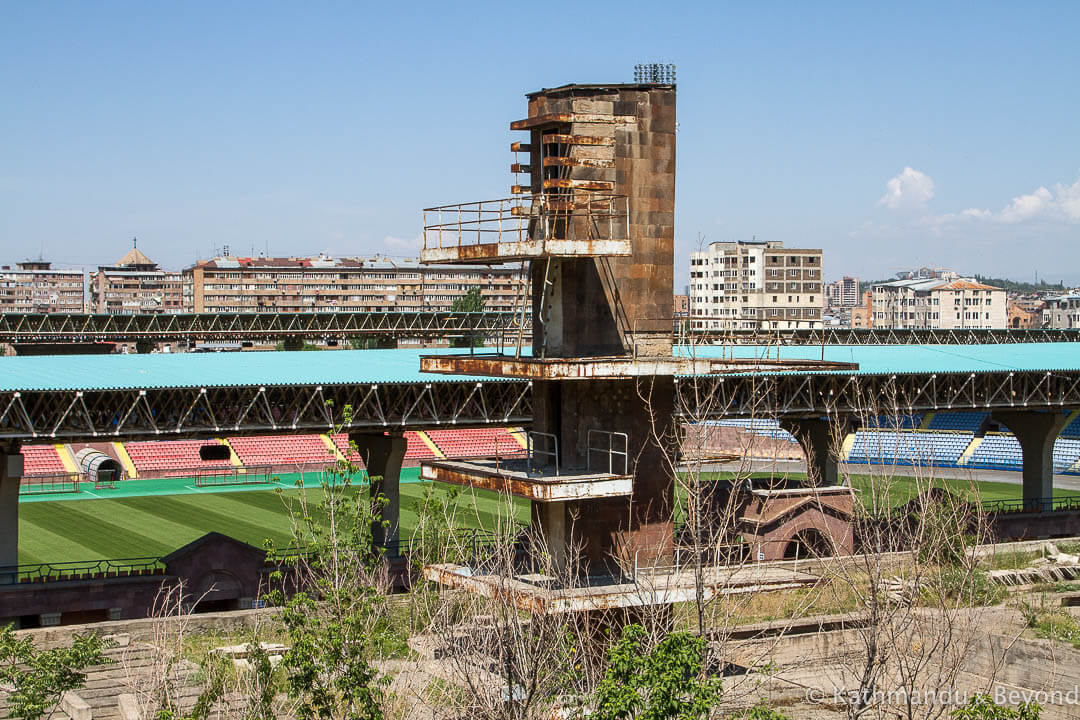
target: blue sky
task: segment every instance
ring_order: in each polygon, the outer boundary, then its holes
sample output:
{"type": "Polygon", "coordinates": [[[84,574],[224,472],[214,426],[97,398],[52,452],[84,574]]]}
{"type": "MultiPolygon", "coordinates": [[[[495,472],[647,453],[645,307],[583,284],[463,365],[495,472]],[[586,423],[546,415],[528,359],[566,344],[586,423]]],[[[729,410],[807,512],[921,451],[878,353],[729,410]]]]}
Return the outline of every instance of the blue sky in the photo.
{"type": "Polygon", "coordinates": [[[8,1],[0,6],[0,255],[4,263],[43,254],[58,263],[95,265],[120,258],[137,234],[141,249],[166,267],[181,267],[227,243],[234,253],[413,254],[423,206],[506,196],[511,182],[508,122],[525,115],[524,92],[571,82],[630,82],[634,63],[660,60],[678,65],[677,286],[684,284],[687,254],[700,240],[768,239],[825,249],[826,275],[878,278],[911,266],[937,264],[963,272],[1080,282],[1080,41],[1080,3],[588,3],[534,10],[515,3],[73,3],[8,1]]]}

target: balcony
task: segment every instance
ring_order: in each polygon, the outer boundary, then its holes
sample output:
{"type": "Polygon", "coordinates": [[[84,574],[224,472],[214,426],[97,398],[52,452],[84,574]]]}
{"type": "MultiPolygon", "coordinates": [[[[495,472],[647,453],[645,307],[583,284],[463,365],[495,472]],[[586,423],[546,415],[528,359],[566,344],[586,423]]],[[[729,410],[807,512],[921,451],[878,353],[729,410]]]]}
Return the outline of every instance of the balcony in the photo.
{"type": "Polygon", "coordinates": [[[509,198],[428,208],[424,210],[424,232],[421,262],[428,264],[494,264],[554,257],[630,256],[631,250],[628,229],[628,202],[626,196],[577,190],[566,194],[522,194],[509,198]]]}
{"type": "Polygon", "coordinates": [[[569,468],[561,465],[557,438],[549,433],[529,432],[526,458],[498,458],[426,461],[421,466],[421,478],[506,493],[537,502],[555,502],[630,496],[633,486],[633,477],[628,470],[627,434],[591,429],[587,433],[586,467],[569,468]]]}

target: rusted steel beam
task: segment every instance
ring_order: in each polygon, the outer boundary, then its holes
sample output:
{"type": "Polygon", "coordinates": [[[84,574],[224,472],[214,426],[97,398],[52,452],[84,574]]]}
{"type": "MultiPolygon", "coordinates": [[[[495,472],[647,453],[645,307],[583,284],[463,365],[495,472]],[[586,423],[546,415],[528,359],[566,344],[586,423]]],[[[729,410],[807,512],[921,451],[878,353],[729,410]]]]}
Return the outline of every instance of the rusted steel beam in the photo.
{"type": "Polygon", "coordinates": [[[542,141],[547,144],[562,144],[575,145],[598,146],[614,146],[615,142],[613,137],[602,137],[552,133],[542,135],[542,141]]]}
{"type": "Polygon", "coordinates": [[[510,166],[511,173],[517,174],[524,173],[531,173],[532,169],[532,166],[528,164],[514,163],[510,166]]]}
{"type": "Polygon", "coordinates": [[[531,152],[532,148],[532,144],[516,141],[511,143],[510,148],[512,152],[531,152]]]}
{"type": "Polygon", "coordinates": [[[599,181],[572,179],[545,179],[542,186],[546,189],[576,189],[594,191],[610,191],[614,189],[614,182],[606,181],[599,181]]]}
{"type": "Polygon", "coordinates": [[[571,157],[545,157],[542,164],[547,167],[553,166],[562,167],[583,167],[603,169],[615,168],[614,160],[610,159],[577,158],[571,157]]]}

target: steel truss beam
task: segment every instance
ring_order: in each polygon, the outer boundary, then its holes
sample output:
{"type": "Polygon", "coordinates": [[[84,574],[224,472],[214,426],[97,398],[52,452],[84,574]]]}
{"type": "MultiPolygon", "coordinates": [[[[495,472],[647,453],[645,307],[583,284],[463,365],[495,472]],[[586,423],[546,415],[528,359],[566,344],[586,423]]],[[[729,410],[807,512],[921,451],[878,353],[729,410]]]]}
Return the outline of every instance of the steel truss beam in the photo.
{"type": "Polygon", "coordinates": [[[70,442],[121,439],[172,439],[184,437],[211,437],[226,434],[324,432],[336,430],[396,430],[459,426],[516,425],[531,422],[531,383],[493,381],[309,386],[260,386],[77,391],[30,391],[0,393],[0,439],[21,442],[61,440],[70,442]],[[351,416],[346,416],[345,407],[351,407],[351,416]]]}
{"type": "MultiPolygon", "coordinates": [[[[0,343],[45,342],[132,342],[142,340],[161,341],[272,341],[287,338],[347,340],[353,338],[384,336],[403,337],[443,337],[475,333],[483,335],[517,333],[521,318],[520,313],[485,311],[474,313],[439,312],[225,313],[145,314],[131,315],[77,314],[34,314],[0,313],[0,343]]],[[[530,323],[526,316],[524,332],[529,333],[530,323]]]]}
{"type": "Polygon", "coordinates": [[[1003,344],[1059,342],[1080,342],[1080,329],[1037,329],[1033,330],[979,329],[928,330],[922,329],[858,329],[830,328],[823,330],[785,330],[773,332],[753,331],[691,331],[678,339],[685,343],[721,343],[747,345],[823,345],[822,333],[825,345],[902,345],[1003,344]]]}
{"type": "MultiPolygon", "coordinates": [[[[230,434],[323,432],[337,428],[387,430],[529,424],[532,419],[531,383],[520,381],[225,387],[155,389],[0,392],[0,440],[27,441],[208,437],[230,434]],[[344,417],[345,405],[352,409],[351,419],[344,417]]],[[[692,421],[734,417],[811,417],[958,410],[1028,409],[1080,409],[1080,372],[1006,372],[890,375],[808,374],[702,376],[676,378],[677,413],[692,421]]]]}
{"type": "Polygon", "coordinates": [[[819,417],[833,415],[883,414],[933,411],[1010,409],[1053,410],[1080,408],[1080,372],[1041,372],[957,373],[891,375],[805,374],[680,378],[676,380],[677,407],[682,416],[695,420],[717,419],[725,417],[819,417]]]}

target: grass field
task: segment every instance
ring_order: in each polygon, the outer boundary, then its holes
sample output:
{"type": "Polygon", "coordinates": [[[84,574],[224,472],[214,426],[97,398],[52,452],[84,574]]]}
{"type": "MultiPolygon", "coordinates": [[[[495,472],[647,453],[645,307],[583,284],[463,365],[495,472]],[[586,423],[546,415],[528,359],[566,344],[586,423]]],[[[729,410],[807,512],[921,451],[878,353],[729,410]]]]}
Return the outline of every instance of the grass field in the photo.
{"type": "MultiPolygon", "coordinates": [[[[69,496],[24,497],[20,503],[20,563],[33,563],[165,555],[208,532],[217,531],[260,547],[265,539],[288,545],[290,523],[285,503],[302,491],[292,488],[295,478],[280,475],[280,492],[259,485],[236,488],[195,489],[189,479],[170,480],[126,481],[113,490],[92,490],[69,496]]],[[[463,492],[457,504],[460,527],[490,527],[506,506],[495,494],[482,491],[463,492]]],[[[401,483],[401,537],[409,539],[417,521],[416,507],[426,485],[416,481],[401,483]]],[[[978,482],[978,495],[982,501],[1020,499],[1021,487],[1015,483],[978,482]]],[[[894,506],[908,501],[914,492],[914,480],[894,476],[889,500],[894,506]]],[[[937,483],[959,494],[968,495],[971,488],[969,481],[957,479],[938,479],[937,483]]],[[[865,501],[870,483],[869,476],[855,475],[851,482],[865,501]]],[[[517,501],[513,509],[517,522],[528,522],[528,503],[517,501]]],[[[1056,496],[1078,496],[1078,492],[1058,490],[1056,496]]],[[[307,489],[309,499],[317,499],[318,489],[307,489]]],[[[730,473],[716,473],[711,477],[730,479],[730,473]]],[[[805,479],[805,475],[790,473],[792,479],[805,479]]],[[[769,474],[753,474],[766,479],[769,474]]]]}
{"type": "MultiPolygon", "coordinates": [[[[19,563],[57,562],[109,558],[163,556],[213,530],[259,546],[268,538],[280,545],[288,545],[290,525],[286,502],[295,499],[299,492],[307,492],[309,500],[317,501],[322,490],[311,487],[306,490],[284,489],[279,492],[267,489],[247,489],[243,491],[119,497],[88,501],[84,499],[24,502],[20,504],[19,563]]],[[[505,513],[505,506],[495,494],[478,491],[462,493],[457,503],[459,523],[461,527],[491,527],[497,517],[505,513]]],[[[403,539],[410,536],[417,522],[416,506],[426,485],[418,482],[401,483],[401,526],[403,539]]],[[[527,522],[528,506],[519,502],[514,507],[516,521],[527,522]]]]}

